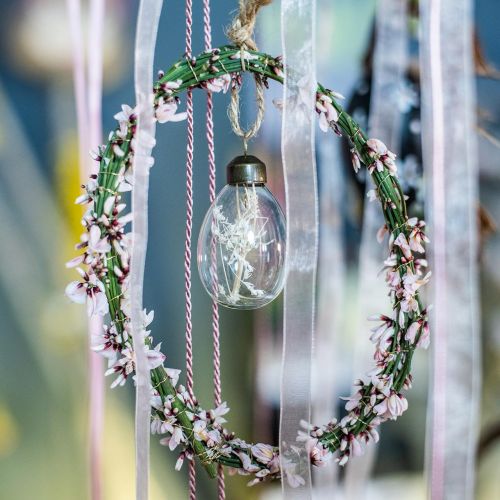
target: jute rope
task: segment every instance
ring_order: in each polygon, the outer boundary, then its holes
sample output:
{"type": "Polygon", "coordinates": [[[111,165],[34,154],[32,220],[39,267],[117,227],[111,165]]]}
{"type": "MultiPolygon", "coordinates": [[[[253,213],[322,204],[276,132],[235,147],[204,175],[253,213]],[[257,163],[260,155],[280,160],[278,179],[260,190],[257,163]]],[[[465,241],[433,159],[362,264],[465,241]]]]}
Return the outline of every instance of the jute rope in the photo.
{"type": "MultiPolygon", "coordinates": [[[[240,48],[240,54],[243,70],[245,70],[245,51],[248,49],[253,50],[257,50],[257,46],[253,38],[253,35],[257,14],[260,8],[271,3],[272,0],[240,0],[238,14],[227,31],[227,35],[233,44],[240,48]]],[[[246,155],[248,140],[254,137],[260,128],[263,120],[265,108],[263,84],[259,75],[254,75],[256,87],[257,116],[252,126],[245,130],[241,127],[240,120],[240,100],[239,93],[240,89],[238,85],[233,85],[231,92],[231,101],[228,110],[228,114],[232,128],[235,134],[243,138],[244,150],[246,155]]]]}

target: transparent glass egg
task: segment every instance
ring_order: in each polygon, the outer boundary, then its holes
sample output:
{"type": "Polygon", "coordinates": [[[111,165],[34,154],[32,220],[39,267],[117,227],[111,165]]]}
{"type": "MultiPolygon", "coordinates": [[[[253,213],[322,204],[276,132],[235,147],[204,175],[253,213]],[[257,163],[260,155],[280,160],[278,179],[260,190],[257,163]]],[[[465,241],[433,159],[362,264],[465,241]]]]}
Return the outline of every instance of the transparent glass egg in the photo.
{"type": "Polygon", "coordinates": [[[199,235],[197,257],[198,268],[201,280],[208,293],[222,305],[235,309],[254,309],[266,305],[279,295],[284,286],[285,272],[285,253],[286,231],[285,217],[277,201],[264,184],[240,185],[232,185],[228,184],[219,194],[207,212],[199,235]]]}

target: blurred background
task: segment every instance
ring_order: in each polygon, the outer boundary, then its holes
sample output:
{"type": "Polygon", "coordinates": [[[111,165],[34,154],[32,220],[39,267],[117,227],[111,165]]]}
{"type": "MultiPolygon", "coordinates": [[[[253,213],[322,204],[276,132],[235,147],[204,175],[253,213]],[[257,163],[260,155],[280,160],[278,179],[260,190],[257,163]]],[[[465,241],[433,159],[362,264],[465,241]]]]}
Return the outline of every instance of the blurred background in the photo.
{"type": "MultiPolygon", "coordinates": [[[[88,499],[87,436],[88,393],[86,320],[83,308],[70,303],[63,293],[66,284],[75,277],[63,264],[75,255],[73,247],[81,232],[81,207],[73,204],[79,190],[77,134],[67,13],[64,0],[0,0],[0,323],[0,499],[88,499]]],[[[500,402],[497,388],[500,383],[500,237],[497,230],[500,211],[500,82],[493,68],[500,68],[499,1],[476,0],[480,178],[481,262],[483,379],[477,499],[500,498],[500,402]]],[[[150,233],[145,282],[144,306],[155,311],[154,338],[162,343],[169,367],[184,368],[183,260],[185,203],[185,125],[172,123],[158,128],[150,191],[150,233]]],[[[223,397],[231,408],[229,428],[245,439],[277,443],[282,304],[281,298],[257,313],[221,310],[223,397]]],[[[336,199],[341,215],[336,222],[342,241],[337,265],[342,266],[342,317],[337,320],[335,376],[326,398],[350,395],[355,347],[361,329],[368,330],[368,323],[357,319],[358,258],[363,204],[363,179],[353,178],[342,140],[317,133],[321,196],[336,199]],[[338,184],[326,190],[322,172],[335,166],[338,184]]],[[[364,127],[368,121],[375,0],[318,1],[318,77],[321,82],[346,96],[346,105],[364,127]]],[[[410,409],[397,423],[385,424],[370,484],[370,498],[426,498],[423,473],[428,353],[416,356],[414,388],[409,395],[410,409]]],[[[104,137],[115,125],[113,117],[122,103],[134,104],[133,53],[137,2],[109,0],[106,7],[103,114],[104,137]]],[[[106,499],[132,499],[134,490],[133,390],[131,384],[106,393],[104,489],[106,499]]],[[[418,75],[409,71],[407,84],[401,91],[401,112],[405,115],[400,168],[413,213],[422,214],[422,169],[420,160],[418,75]]],[[[204,407],[212,406],[210,302],[193,267],[195,389],[204,407]]],[[[283,204],[284,197],[280,158],[280,115],[270,101],[281,96],[281,87],[271,84],[264,127],[249,150],[267,162],[271,189],[283,204]]],[[[184,53],[184,3],[165,2],[158,38],[155,70],[166,69],[184,53]]],[[[186,471],[174,472],[175,457],[152,438],[152,500],[186,498],[186,471]]],[[[208,206],[208,172],[204,134],[205,95],[195,92],[195,236],[208,206]]],[[[218,190],[224,186],[224,167],[243,147],[231,131],[226,112],[229,96],[215,96],[216,159],[218,166],[218,190]]],[[[279,6],[279,1],[261,11],[257,33],[258,47],[271,54],[280,54],[279,6]]],[[[245,477],[228,478],[228,499],[279,498],[279,484],[264,484],[248,490],[245,477]]],[[[229,24],[236,3],[212,2],[213,45],[225,44],[224,28],[229,24]]],[[[201,2],[195,2],[193,53],[203,49],[201,2]]],[[[249,121],[253,118],[252,84],[244,85],[243,117],[249,121]]],[[[200,499],[215,498],[215,485],[200,472],[200,499]]],[[[417,58],[416,19],[410,19],[413,58],[417,58]]]]}

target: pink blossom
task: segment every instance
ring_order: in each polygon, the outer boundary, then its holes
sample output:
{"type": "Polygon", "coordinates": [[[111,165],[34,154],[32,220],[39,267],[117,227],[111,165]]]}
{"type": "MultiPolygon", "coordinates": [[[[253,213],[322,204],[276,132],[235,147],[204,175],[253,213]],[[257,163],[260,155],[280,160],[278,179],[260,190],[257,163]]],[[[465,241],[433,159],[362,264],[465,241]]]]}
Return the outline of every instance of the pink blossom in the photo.
{"type": "Polygon", "coordinates": [[[226,93],[230,87],[231,83],[231,77],[229,74],[225,74],[218,77],[211,79],[206,82],[206,86],[209,91],[217,93],[220,92],[226,93]]]}
{"type": "Polygon", "coordinates": [[[171,94],[172,92],[173,91],[178,90],[182,84],[182,81],[183,80],[179,79],[175,81],[164,82],[162,85],[163,90],[165,90],[167,94],[171,94]]]}
{"type": "Polygon", "coordinates": [[[193,426],[193,433],[195,438],[199,441],[207,441],[208,437],[207,430],[207,422],[203,420],[196,420],[193,426]]]}
{"type": "Polygon", "coordinates": [[[393,176],[397,171],[397,169],[395,161],[396,155],[387,149],[386,145],[380,140],[372,138],[367,141],[366,144],[369,156],[373,159],[373,163],[369,167],[370,173],[377,168],[377,171],[382,172],[385,166],[393,176]]]}
{"type": "Polygon", "coordinates": [[[118,113],[114,115],[114,117],[119,123],[128,122],[132,119],[134,118],[134,116],[135,110],[133,109],[129,106],[125,104],[121,105],[122,110],[118,113]]]}
{"type": "Polygon", "coordinates": [[[420,221],[416,218],[408,219],[407,223],[412,229],[409,236],[409,244],[411,249],[416,252],[421,253],[426,252],[421,242],[429,242],[429,238],[425,234],[423,229],[425,226],[425,221],[420,221]]]}
{"type": "Polygon", "coordinates": [[[324,132],[327,132],[332,122],[337,122],[339,116],[337,111],[333,105],[333,101],[328,95],[323,94],[318,97],[316,104],[316,108],[320,115],[319,120],[320,129],[324,132]]]}
{"type": "Polygon", "coordinates": [[[182,452],[180,453],[175,465],[175,469],[176,471],[180,471],[182,467],[183,463],[185,459],[185,454],[186,453],[182,452]]]}
{"type": "Polygon", "coordinates": [[[425,321],[424,322],[420,337],[417,343],[417,347],[424,348],[422,349],[426,349],[429,347],[430,343],[430,332],[429,328],[428,323],[429,322],[425,321]]]}
{"type": "Polygon", "coordinates": [[[381,141],[377,139],[373,138],[368,140],[367,140],[366,144],[369,150],[368,154],[373,158],[375,158],[386,154],[387,152],[387,148],[385,144],[381,141]]]}
{"type": "Polygon", "coordinates": [[[81,275],[84,281],[83,282],[75,281],[71,282],[66,288],[65,293],[73,302],[81,304],[87,302],[87,312],[89,316],[96,315],[105,315],[108,311],[108,303],[104,291],[105,289],[103,284],[93,272],[88,274],[79,268],[76,269],[81,275]]]}
{"type": "Polygon", "coordinates": [[[273,458],[275,454],[274,448],[268,444],[259,443],[251,447],[251,452],[255,459],[266,466],[273,458]]]}
{"type": "Polygon", "coordinates": [[[249,473],[258,472],[260,469],[260,467],[252,463],[252,461],[250,457],[247,453],[241,451],[234,453],[238,456],[242,463],[242,469],[244,473],[249,473]]]}
{"type": "Polygon", "coordinates": [[[109,326],[103,324],[103,333],[93,336],[92,341],[92,350],[99,352],[114,363],[116,360],[117,353],[121,351],[122,349],[124,338],[118,332],[115,325],[113,324],[109,326]]]}
{"type": "Polygon", "coordinates": [[[347,402],[345,406],[345,409],[349,412],[358,407],[359,403],[362,398],[362,393],[363,392],[359,391],[353,395],[349,397],[341,397],[340,399],[346,400],[347,402]]]}
{"type": "Polygon", "coordinates": [[[379,404],[374,407],[374,411],[383,418],[391,419],[395,419],[404,413],[408,407],[407,401],[402,395],[395,392],[396,391],[391,391],[390,396],[383,399],[379,404]]]}
{"type": "Polygon", "coordinates": [[[361,167],[361,161],[359,155],[354,147],[350,150],[351,156],[351,160],[355,174],[356,172],[357,174],[361,167]]]}
{"type": "Polygon", "coordinates": [[[111,246],[106,238],[101,238],[101,229],[96,225],[92,225],[89,230],[88,248],[91,252],[99,254],[105,254],[111,250],[111,246]]]}
{"type": "Polygon", "coordinates": [[[409,341],[409,342],[413,344],[418,333],[422,326],[422,321],[414,321],[408,328],[405,335],[405,339],[409,341]]]}
{"type": "Polygon", "coordinates": [[[175,426],[172,435],[167,437],[160,440],[160,444],[168,446],[171,451],[175,450],[176,447],[185,441],[185,437],[180,426],[175,426]]]}
{"type": "Polygon", "coordinates": [[[411,249],[407,239],[404,233],[400,233],[394,241],[394,245],[400,247],[402,252],[406,259],[410,260],[412,257],[411,249]]]}
{"type": "Polygon", "coordinates": [[[172,98],[165,100],[163,96],[158,100],[158,105],[156,109],[155,114],[156,118],[159,123],[165,123],[170,121],[175,122],[185,120],[187,117],[187,113],[177,113],[178,104],[177,104],[176,100],[172,98]]]}
{"type": "Polygon", "coordinates": [[[167,375],[169,378],[171,383],[174,387],[177,385],[181,371],[182,370],[167,368],[165,370],[167,375]]]}
{"type": "Polygon", "coordinates": [[[386,224],[383,224],[379,229],[377,232],[376,236],[378,243],[382,243],[383,240],[385,236],[388,232],[388,228],[386,224]]]}
{"type": "Polygon", "coordinates": [[[230,410],[227,406],[227,402],[224,402],[216,408],[210,411],[210,415],[212,419],[214,424],[219,425],[221,425],[227,422],[223,417],[223,415],[227,414],[230,410]]]}

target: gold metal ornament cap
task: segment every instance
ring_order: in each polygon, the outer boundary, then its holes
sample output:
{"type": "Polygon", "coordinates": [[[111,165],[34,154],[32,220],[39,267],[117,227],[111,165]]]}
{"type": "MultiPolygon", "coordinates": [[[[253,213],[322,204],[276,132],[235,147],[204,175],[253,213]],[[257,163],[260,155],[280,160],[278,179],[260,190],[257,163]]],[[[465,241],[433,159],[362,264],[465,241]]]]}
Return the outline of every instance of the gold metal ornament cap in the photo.
{"type": "Polygon", "coordinates": [[[226,167],[227,183],[231,185],[246,185],[265,184],[267,180],[266,167],[262,161],[256,157],[251,155],[242,155],[234,158],[226,167]]]}

